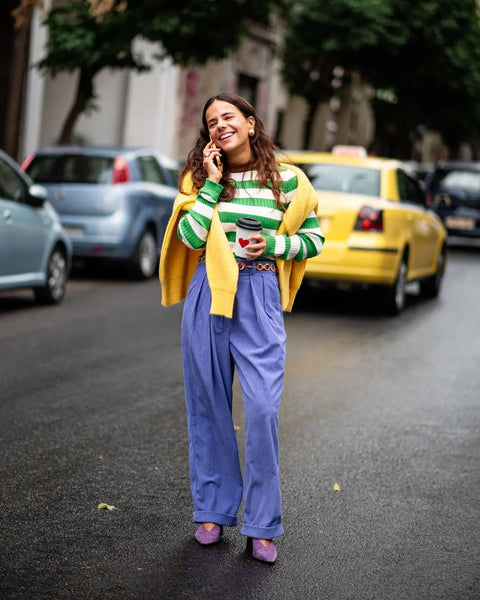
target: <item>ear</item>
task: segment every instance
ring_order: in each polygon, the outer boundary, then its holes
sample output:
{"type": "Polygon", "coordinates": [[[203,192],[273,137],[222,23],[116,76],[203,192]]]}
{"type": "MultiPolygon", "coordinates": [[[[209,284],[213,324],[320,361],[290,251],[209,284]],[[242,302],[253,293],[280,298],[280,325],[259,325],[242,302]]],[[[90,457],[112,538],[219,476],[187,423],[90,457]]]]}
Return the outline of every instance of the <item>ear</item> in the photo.
{"type": "Polygon", "coordinates": [[[255,126],[255,118],[253,116],[249,116],[247,119],[247,120],[249,127],[254,128],[255,126]]]}

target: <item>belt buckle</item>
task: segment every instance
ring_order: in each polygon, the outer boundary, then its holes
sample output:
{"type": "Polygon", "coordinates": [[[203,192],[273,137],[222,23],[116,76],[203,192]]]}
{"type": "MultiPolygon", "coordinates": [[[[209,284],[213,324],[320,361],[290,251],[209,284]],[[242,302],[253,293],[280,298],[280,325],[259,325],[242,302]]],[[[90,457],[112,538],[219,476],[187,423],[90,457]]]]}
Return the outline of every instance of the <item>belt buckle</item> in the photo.
{"type": "Polygon", "coordinates": [[[241,261],[238,261],[237,263],[239,270],[240,271],[241,271],[247,268],[250,269],[254,268],[253,267],[253,265],[250,265],[241,261]]]}

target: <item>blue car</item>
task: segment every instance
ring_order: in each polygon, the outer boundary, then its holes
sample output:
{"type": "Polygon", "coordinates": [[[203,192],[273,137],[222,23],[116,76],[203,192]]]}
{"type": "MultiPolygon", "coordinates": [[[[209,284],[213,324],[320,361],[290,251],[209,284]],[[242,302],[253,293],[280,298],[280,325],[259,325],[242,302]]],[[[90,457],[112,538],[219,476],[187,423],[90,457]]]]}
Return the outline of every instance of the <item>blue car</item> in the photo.
{"type": "Polygon", "coordinates": [[[59,304],[64,298],[71,262],[71,241],[61,226],[58,216],[47,200],[47,191],[42,187],[35,184],[6,153],[0,151],[0,290],[7,290],[25,288],[33,288],[36,301],[47,304],[59,304]]]}
{"type": "Polygon", "coordinates": [[[428,177],[426,181],[427,195],[431,208],[436,212],[443,222],[447,230],[449,243],[468,245],[480,245],[480,162],[460,161],[439,161],[434,170],[428,177]]]}
{"type": "Polygon", "coordinates": [[[148,280],[156,272],[163,237],[177,192],[178,162],[147,148],[131,149],[123,148],[71,147],[44,148],[28,158],[22,166],[34,181],[47,189],[50,201],[58,213],[63,226],[72,239],[74,258],[84,261],[114,261],[128,264],[135,277],[148,280]]]}

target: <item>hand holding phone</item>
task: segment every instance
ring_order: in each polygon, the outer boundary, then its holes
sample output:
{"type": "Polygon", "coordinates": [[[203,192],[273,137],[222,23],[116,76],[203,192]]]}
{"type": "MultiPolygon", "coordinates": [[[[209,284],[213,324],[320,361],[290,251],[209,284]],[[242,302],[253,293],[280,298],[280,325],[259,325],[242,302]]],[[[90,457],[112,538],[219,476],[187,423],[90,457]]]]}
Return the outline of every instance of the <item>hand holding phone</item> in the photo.
{"type": "Polygon", "coordinates": [[[203,164],[206,171],[209,179],[218,183],[222,179],[223,166],[220,155],[221,150],[215,145],[210,138],[210,142],[205,147],[203,152],[204,156],[204,160],[203,164]]]}
{"type": "MultiPolygon", "coordinates": [[[[222,171],[223,167],[220,156],[218,155],[215,156],[215,161],[218,169],[221,171],[222,171]]],[[[213,144],[212,142],[212,149],[217,149],[217,147],[214,142],[213,144]]]]}

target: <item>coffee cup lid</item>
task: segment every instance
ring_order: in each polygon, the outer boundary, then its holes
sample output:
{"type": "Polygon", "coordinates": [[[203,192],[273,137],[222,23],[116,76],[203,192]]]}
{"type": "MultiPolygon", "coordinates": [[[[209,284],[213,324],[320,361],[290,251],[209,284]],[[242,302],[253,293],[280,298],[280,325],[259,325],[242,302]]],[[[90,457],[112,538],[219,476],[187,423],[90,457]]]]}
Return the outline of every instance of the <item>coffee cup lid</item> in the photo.
{"type": "Polygon", "coordinates": [[[245,229],[254,231],[258,231],[262,229],[262,223],[257,219],[250,217],[241,217],[236,221],[236,226],[245,229]]]}

